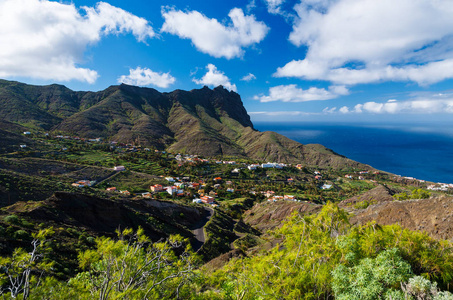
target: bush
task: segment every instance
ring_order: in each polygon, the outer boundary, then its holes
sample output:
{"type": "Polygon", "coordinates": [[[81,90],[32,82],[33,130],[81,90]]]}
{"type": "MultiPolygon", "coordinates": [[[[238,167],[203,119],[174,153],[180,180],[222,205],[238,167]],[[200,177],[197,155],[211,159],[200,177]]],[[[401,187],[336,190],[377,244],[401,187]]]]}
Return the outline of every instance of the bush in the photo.
{"type": "Polygon", "coordinates": [[[394,198],[399,201],[411,199],[425,199],[429,198],[431,194],[428,192],[422,189],[414,189],[409,195],[407,192],[403,192],[398,194],[393,195],[394,198]]]}
{"type": "Polygon", "coordinates": [[[365,200],[360,202],[359,202],[354,205],[354,208],[357,209],[365,209],[369,206],[372,205],[377,204],[377,201],[373,200],[367,201],[369,200],[365,200]]]}
{"type": "Polygon", "coordinates": [[[13,235],[14,238],[17,239],[29,239],[30,237],[29,233],[24,230],[17,230],[13,235]]]}
{"type": "Polygon", "coordinates": [[[5,217],[4,216],[4,220],[6,223],[18,225],[20,224],[20,220],[18,216],[13,214],[14,215],[9,215],[5,217]]]}

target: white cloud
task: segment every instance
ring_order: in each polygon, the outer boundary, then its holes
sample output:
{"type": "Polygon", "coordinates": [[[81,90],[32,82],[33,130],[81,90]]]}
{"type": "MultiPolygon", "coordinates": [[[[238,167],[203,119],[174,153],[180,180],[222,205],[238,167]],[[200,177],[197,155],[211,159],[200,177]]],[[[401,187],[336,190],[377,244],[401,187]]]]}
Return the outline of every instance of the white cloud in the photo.
{"type": "Polygon", "coordinates": [[[306,45],[308,50],[304,60],[294,60],[277,70],[275,77],[297,77],[310,80],[325,80],[340,84],[354,84],[384,81],[412,81],[422,85],[438,82],[453,77],[453,5],[453,1],[409,0],[400,0],[396,3],[392,0],[308,0],[295,6],[298,18],[288,39],[297,46],[306,45]]]}
{"type": "Polygon", "coordinates": [[[302,116],[315,115],[319,115],[319,113],[315,113],[298,111],[258,111],[256,112],[248,112],[249,115],[254,116],[268,116],[272,117],[281,116],[302,116]]]}
{"type": "Polygon", "coordinates": [[[294,83],[290,85],[282,85],[269,88],[269,95],[260,95],[254,96],[254,99],[263,102],[279,101],[286,102],[302,102],[311,101],[328,100],[336,98],[342,95],[346,95],[350,92],[343,86],[332,86],[327,90],[323,88],[319,88],[313,87],[305,90],[297,87],[294,83]]]}
{"type": "Polygon", "coordinates": [[[345,106],[341,107],[339,110],[340,112],[345,114],[349,113],[349,108],[345,106]]]}
{"type": "Polygon", "coordinates": [[[248,82],[257,78],[256,77],[254,74],[250,73],[241,78],[241,81],[246,81],[248,82]]]}
{"type": "Polygon", "coordinates": [[[361,113],[363,112],[362,107],[363,109],[363,104],[357,104],[356,106],[355,104],[353,111],[357,113],[361,113]]]}
{"type": "Polygon", "coordinates": [[[336,107],[332,107],[332,108],[327,107],[325,108],[324,108],[322,112],[326,114],[328,114],[335,113],[337,109],[336,107]]]}
{"type": "Polygon", "coordinates": [[[281,12],[281,5],[286,1],[284,0],[262,0],[266,3],[269,13],[276,14],[280,14],[281,12]]]}
{"type": "Polygon", "coordinates": [[[168,87],[175,82],[176,79],[168,73],[158,73],[151,70],[147,68],[142,68],[138,67],[135,69],[129,69],[130,75],[123,75],[118,78],[118,82],[137,86],[147,86],[152,85],[163,88],[167,88],[168,87]]]}
{"type": "Polygon", "coordinates": [[[87,46],[98,42],[103,35],[131,32],[140,41],[144,42],[146,39],[154,36],[154,32],[147,21],[121,9],[104,2],[97,3],[96,7],[81,7],[87,13],[82,15],[74,5],[44,0],[2,0],[0,4],[0,19],[2,23],[0,29],[0,77],[12,77],[17,76],[66,81],[76,80],[94,83],[98,76],[97,71],[77,66],[84,61],[83,55],[87,46]]]}
{"type": "Polygon", "coordinates": [[[386,102],[377,102],[371,101],[355,105],[352,109],[345,106],[338,110],[342,113],[355,113],[362,114],[360,113],[383,114],[430,114],[449,113],[453,113],[453,94],[447,94],[441,94],[433,95],[430,97],[422,97],[411,99],[404,101],[398,101],[394,99],[391,99],[386,102]]]}
{"type": "Polygon", "coordinates": [[[166,8],[162,10],[162,15],[165,21],[160,31],[177,35],[181,38],[190,39],[197,49],[202,52],[218,58],[223,57],[229,59],[243,56],[244,52],[243,47],[247,47],[262,41],[266,35],[269,29],[264,23],[256,20],[254,15],[245,16],[242,9],[236,8],[232,9],[228,14],[232,23],[227,26],[223,25],[215,19],[211,19],[202,14],[197,11],[184,12],[170,8],[166,8]]]}
{"type": "Polygon", "coordinates": [[[208,64],[206,68],[208,69],[207,73],[200,79],[195,79],[194,77],[193,81],[197,84],[216,87],[220,85],[221,85],[225,88],[231,91],[237,91],[237,88],[235,84],[231,84],[230,80],[224,73],[224,72],[217,70],[216,66],[212,64],[208,64]]]}

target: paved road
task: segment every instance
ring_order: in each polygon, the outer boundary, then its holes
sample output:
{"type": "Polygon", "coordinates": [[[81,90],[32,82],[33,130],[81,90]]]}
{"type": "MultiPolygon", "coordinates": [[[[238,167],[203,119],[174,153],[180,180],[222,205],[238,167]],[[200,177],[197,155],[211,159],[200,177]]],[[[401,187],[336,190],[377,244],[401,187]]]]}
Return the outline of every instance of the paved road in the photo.
{"type": "Polygon", "coordinates": [[[204,210],[204,215],[202,219],[196,226],[196,227],[193,231],[196,240],[194,244],[193,245],[194,251],[198,251],[205,242],[206,241],[206,237],[204,231],[204,227],[209,220],[210,220],[214,213],[214,211],[212,208],[204,207],[205,211],[204,210]]]}

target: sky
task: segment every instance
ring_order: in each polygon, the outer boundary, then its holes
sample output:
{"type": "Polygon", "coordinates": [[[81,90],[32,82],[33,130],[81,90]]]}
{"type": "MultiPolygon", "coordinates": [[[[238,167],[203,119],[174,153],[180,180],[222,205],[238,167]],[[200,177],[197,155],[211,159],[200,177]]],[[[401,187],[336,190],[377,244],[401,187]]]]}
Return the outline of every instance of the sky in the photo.
{"type": "Polygon", "coordinates": [[[220,85],[241,95],[242,100],[253,121],[274,122],[290,121],[389,122],[449,122],[453,113],[453,0],[234,0],[226,1],[138,0],[98,2],[94,1],[0,0],[0,78],[38,85],[58,83],[77,91],[97,91],[122,83],[157,89],[163,93],[177,89],[190,90],[207,86],[212,88],[220,85]]]}

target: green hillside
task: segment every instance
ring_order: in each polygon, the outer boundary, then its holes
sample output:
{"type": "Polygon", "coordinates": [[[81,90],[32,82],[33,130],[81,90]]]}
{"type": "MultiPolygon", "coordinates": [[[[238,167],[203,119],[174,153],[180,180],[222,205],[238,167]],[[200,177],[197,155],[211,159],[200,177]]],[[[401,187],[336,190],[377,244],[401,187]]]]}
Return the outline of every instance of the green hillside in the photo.
{"type": "MultiPolygon", "coordinates": [[[[104,140],[139,145],[168,151],[202,155],[211,157],[218,156],[231,156],[290,163],[303,163],[314,166],[338,168],[360,167],[364,166],[336,154],[321,146],[303,145],[273,132],[260,132],[255,130],[238,94],[227,90],[220,86],[212,90],[206,87],[189,91],[176,90],[169,93],[161,93],[153,89],[124,85],[112,86],[101,92],[74,92],[61,85],[35,86],[10,81],[0,80],[0,113],[3,122],[20,126],[34,132],[47,132],[84,138],[103,138],[104,140]]],[[[21,131],[7,125],[4,130],[18,134],[21,131]]]]}

